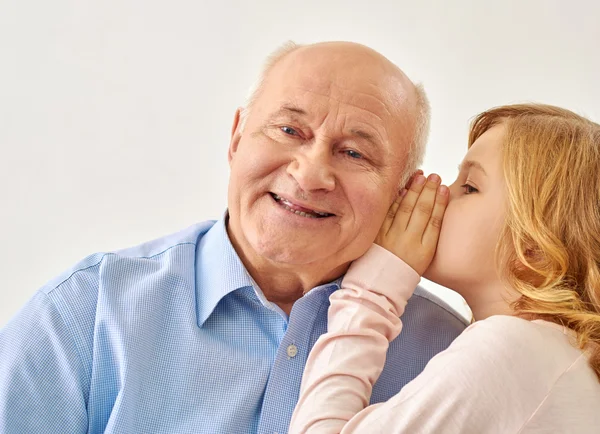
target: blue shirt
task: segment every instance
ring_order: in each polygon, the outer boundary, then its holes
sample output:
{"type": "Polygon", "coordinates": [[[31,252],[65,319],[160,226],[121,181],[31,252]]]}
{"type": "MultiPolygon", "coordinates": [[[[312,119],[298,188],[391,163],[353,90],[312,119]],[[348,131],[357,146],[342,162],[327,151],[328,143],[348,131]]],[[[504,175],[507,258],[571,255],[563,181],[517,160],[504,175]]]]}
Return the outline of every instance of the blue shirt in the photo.
{"type": "MultiPolygon", "coordinates": [[[[126,250],[91,255],[41,289],[0,332],[0,433],[226,433],[285,433],[295,405],[307,355],[318,337],[326,331],[328,296],[339,287],[339,280],[313,289],[295,303],[289,317],[265,298],[245,269],[230,242],[223,220],[202,223],[176,234],[126,250]]],[[[448,346],[466,326],[464,320],[432,295],[418,288],[403,314],[403,333],[390,344],[386,366],[373,390],[372,403],[389,399],[420,372],[431,357],[448,346]]]]}

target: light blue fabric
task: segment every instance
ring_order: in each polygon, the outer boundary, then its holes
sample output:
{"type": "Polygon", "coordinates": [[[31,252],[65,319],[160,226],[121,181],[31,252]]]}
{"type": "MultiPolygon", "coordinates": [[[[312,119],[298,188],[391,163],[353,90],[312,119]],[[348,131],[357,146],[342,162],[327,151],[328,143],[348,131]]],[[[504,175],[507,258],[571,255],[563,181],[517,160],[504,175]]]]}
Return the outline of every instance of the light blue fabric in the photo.
{"type": "MultiPolygon", "coordinates": [[[[313,289],[295,304],[289,317],[265,299],[248,274],[229,241],[223,220],[202,223],[176,234],[122,251],[92,255],[41,289],[0,332],[0,433],[226,433],[285,433],[298,395],[304,365],[311,346],[326,329],[328,296],[338,288],[339,280],[313,289]]],[[[390,346],[387,364],[373,391],[372,403],[388,399],[420,372],[431,357],[448,346],[467,324],[444,304],[418,287],[405,312],[403,333],[390,346]]]]}

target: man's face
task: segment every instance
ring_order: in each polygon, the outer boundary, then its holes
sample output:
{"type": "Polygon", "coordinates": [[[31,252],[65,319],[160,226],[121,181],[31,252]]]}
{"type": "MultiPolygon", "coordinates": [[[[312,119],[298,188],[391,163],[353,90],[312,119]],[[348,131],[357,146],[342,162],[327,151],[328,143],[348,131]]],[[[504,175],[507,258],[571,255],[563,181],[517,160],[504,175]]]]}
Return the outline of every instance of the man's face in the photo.
{"type": "Polygon", "coordinates": [[[372,243],[387,211],[397,192],[414,126],[414,117],[407,107],[407,94],[396,77],[368,57],[361,62],[350,53],[342,56],[310,48],[291,53],[273,67],[242,131],[238,117],[235,122],[229,154],[231,171],[229,194],[230,229],[237,240],[262,258],[292,267],[318,264],[332,270],[362,255],[372,243]]]}

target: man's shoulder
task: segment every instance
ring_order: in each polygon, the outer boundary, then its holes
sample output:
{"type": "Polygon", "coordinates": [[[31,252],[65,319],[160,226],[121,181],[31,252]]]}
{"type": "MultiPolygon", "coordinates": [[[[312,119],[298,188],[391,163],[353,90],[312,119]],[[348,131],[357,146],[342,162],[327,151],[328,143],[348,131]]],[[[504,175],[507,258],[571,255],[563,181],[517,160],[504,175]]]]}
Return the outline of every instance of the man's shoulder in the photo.
{"type": "Polygon", "coordinates": [[[403,387],[421,373],[429,361],[437,354],[447,349],[452,343],[465,329],[467,325],[467,320],[438,297],[421,287],[417,287],[413,295],[409,300],[401,319],[403,324],[402,331],[398,337],[390,343],[386,365],[379,379],[375,385],[371,399],[371,404],[382,402],[390,399],[403,387]]]}
{"type": "Polygon", "coordinates": [[[168,300],[175,288],[194,288],[194,270],[196,245],[214,224],[214,220],[196,224],[178,232],[143,243],[137,246],[111,252],[100,252],[88,256],[43,285],[9,322],[6,329],[18,334],[25,330],[42,330],[48,334],[56,333],[63,326],[76,336],[75,340],[82,348],[81,353],[87,353],[91,344],[93,331],[99,310],[99,304],[103,304],[101,311],[112,308],[127,299],[133,310],[136,305],[139,309],[161,309],[160,303],[150,303],[162,295],[168,300]]]}
{"type": "Polygon", "coordinates": [[[459,335],[469,324],[468,320],[440,298],[423,287],[418,286],[415,290],[413,295],[407,304],[403,318],[404,323],[407,319],[416,320],[429,326],[437,328],[439,326],[456,330],[459,335]]]}
{"type": "Polygon", "coordinates": [[[161,254],[168,250],[181,245],[191,244],[196,245],[201,236],[207,232],[216,222],[215,220],[210,220],[195,224],[177,232],[140,244],[136,246],[115,251],[113,254],[126,258],[150,258],[161,254]]]}
{"type": "Polygon", "coordinates": [[[148,241],[132,247],[106,252],[97,252],[86,257],[48,282],[41,288],[41,292],[49,294],[71,284],[81,284],[97,282],[102,269],[107,263],[112,264],[119,263],[122,271],[134,270],[135,264],[149,260],[162,260],[171,250],[190,245],[193,249],[200,239],[215,223],[214,219],[196,224],[177,232],[148,241]],[[133,268],[127,266],[134,266],[133,268]]]}

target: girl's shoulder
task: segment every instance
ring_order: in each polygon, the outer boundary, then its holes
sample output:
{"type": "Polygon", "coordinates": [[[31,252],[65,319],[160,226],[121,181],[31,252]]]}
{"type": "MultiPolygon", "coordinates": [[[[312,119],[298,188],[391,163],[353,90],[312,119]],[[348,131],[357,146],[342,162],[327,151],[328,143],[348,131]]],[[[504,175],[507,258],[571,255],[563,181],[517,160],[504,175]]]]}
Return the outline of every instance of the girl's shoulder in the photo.
{"type": "Polygon", "coordinates": [[[532,366],[541,375],[548,374],[552,376],[564,371],[583,355],[582,351],[578,348],[574,332],[557,324],[539,320],[531,321],[516,317],[503,315],[496,315],[472,324],[453,342],[451,351],[467,352],[476,360],[486,363],[490,361],[497,365],[502,365],[513,370],[518,367],[532,366]]]}

